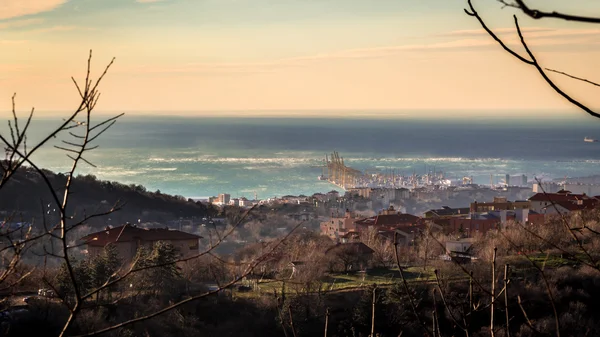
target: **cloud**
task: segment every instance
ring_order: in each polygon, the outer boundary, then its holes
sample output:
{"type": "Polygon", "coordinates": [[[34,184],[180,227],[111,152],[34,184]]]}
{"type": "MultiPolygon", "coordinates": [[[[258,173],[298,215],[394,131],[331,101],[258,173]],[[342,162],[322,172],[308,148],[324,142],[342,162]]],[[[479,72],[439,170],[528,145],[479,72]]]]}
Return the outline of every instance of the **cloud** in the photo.
{"type": "Polygon", "coordinates": [[[0,40],[0,45],[9,45],[22,44],[28,42],[25,40],[0,40]]]}
{"type": "MultiPolygon", "coordinates": [[[[373,48],[352,49],[320,54],[288,58],[262,62],[232,63],[191,63],[173,66],[164,66],[142,65],[119,71],[126,73],[165,74],[245,74],[274,72],[283,68],[302,67],[318,62],[332,60],[351,60],[370,59],[388,57],[397,57],[408,53],[421,52],[468,51],[484,48],[498,48],[497,42],[490,38],[473,36],[472,38],[458,39],[444,42],[377,47],[373,48]]],[[[552,34],[540,35],[527,43],[531,46],[542,47],[573,46],[577,45],[596,46],[600,45],[599,41],[593,41],[589,38],[596,35],[591,30],[585,31],[564,31],[559,34],[552,34]]],[[[520,47],[519,37],[508,36],[502,39],[509,46],[520,47]]]]}
{"type": "Polygon", "coordinates": [[[24,16],[27,15],[32,15],[53,10],[67,2],[69,0],[0,0],[0,20],[24,16]]]}
{"type": "MultiPolygon", "coordinates": [[[[438,34],[435,36],[458,37],[485,36],[489,34],[483,29],[475,29],[471,30],[461,30],[451,31],[446,33],[438,34]]],[[[553,31],[555,30],[550,28],[536,27],[521,27],[522,32],[542,32],[553,31]]],[[[504,28],[494,29],[493,32],[499,35],[508,34],[516,34],[516,29],[512,27],[510,28],[504,28]]]]}
{"type": "Polygon", "coordinates": [[[80,27],[70,25],[68,26],[53,26],[44,28],[28,30],[29,33],[41,33],[52,32],[71,31],[81,29],[80,27]]]}
{"type": "MultiPolygon", "coordinates": [[[[600,35],[600,29],[557,29],[537,27],[522,27],[521,30],[526,40],[529,39],[555,37],[563,37],[600,35]]],[[[478,29],[474,30],[458,30],[436,35],[439,37],[465,37],[469,38],[478,37],[488,37],[488,33],[483,29],[478,29]]],[[[511,27],[512,28],[503,28],[493,29],[493,32],[497,35],[505,37],[503,35],[518,37],[518,34],[515,28],[511,27]]]]}
{"type": "Polygon", "coordinates": [[[36,25],[44,22],[44,19],[40,18],[30,18],[32,19],[13,20],[15,21],[0,22],[0,29],[20,28],[32,25],[36,25]]]}

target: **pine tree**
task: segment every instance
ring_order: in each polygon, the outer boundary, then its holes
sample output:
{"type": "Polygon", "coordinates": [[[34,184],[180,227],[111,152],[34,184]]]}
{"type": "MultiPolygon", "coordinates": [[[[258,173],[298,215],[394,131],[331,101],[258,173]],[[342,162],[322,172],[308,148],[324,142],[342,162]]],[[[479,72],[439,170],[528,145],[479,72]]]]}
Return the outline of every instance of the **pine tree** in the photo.
{"type": "MultiPolygon", "coordinates": [[[[83,294],[90,290],[94,286],[93,281],[93,270],[90,262],[86,260],[78,261],[71,259],[70,261],[77,286],[81,294],[83,294]]],[[[69,301],[74,299],[75,291],[72,280],[69,274],[67,264],[63,263],[60,268],[56,280],[56,286],[59,293],[65,300],[69,301]]]]}
{"type": "MultiPolygon", "coordinates": [[[[100,287],[107,282],[114,278],[114,274],[118,271],[121,265],[121,261],[118,255],[118,251],[114,245],[110,244],[105,246],[102,253],[91,260],[90,265],[91,266],[92,282],[93,287],[100,287]]],[[[110,298],[111,293],[116,288],[112,287],[103,292],[110,298]]],[[[102,292],[98,292],[96,298],[97,302],[102,295],[102,292]]]]}
{"type": "Polygon", "coordinates": [[[173,292],[181,279],[181,275],[178,267],[174,262],[179,259],[179,253],[172,244],[158,240],[155,244],[149,258],[150,265],[158,267],[150,268],[150,280],[157,294],[165,294],[173,292]]]}

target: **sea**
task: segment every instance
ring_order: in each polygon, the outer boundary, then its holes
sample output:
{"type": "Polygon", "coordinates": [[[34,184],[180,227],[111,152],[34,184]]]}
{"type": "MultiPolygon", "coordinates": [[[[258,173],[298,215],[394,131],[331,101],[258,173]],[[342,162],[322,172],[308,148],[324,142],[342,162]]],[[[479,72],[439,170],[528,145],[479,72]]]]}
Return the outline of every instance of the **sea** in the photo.
{"type": "MultiPolygon", "coordinates": [[[[92,174],[101,179],[143,185],[149,190],[201,199],[227,192],[232,196],[263,199],[286,195],[307,195],[341,189],[325,181],[318,180],[325,155],[337,151],[347,166],[372,173],[385,171],[408,175],[442,171],[449,180],[471,175],[476,183],[490,184],[490,177],[499,182],[507,174],[515,176],[526,175],[530,181],[536,177],[543,180],[600,175],[600,143],[584,143],[584,137],[600,138],[600,120],[579,115],[556,118],[504,118],[500,115],[466,118],[439,117],[435,118],[300,117],[199,117],[169,116],[166,112],[163,116],[143,115],[126,115],[93,143],[99,147],[89,152],[85,157],[94,167],[82,162],[76,172],[80,174],[92,174]]],[[[62,140],[77,141],[65,132],[39,151],[33,158],[42,167],[59,172],[67,172],[72,164],[66,152],[52,146],[60,145],[62,140]]],[[[32,122],[28,143],[30,147],[59,123],[61,119],[41,117],[32,122]]]]}

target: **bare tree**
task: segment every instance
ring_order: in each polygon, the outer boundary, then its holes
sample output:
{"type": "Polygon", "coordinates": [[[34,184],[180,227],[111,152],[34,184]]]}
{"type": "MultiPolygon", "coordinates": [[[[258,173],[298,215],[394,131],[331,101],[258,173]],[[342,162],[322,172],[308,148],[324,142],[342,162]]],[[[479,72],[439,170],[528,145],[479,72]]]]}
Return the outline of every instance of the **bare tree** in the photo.
{"type": "MultiPolygon", "coordinates": [[[[200,258],[213,258],[225,263],[212,251],[236,232],[253,208],[241,214],[236,223],[222,231],[215,228],[211,232],[211,239],[207,249],[191,257],[143,260],[140,253],[132,263],[106,269],[106,265],[87,266],[85,261],[75,260],[73,252],[81,246],[77,242],[78,229],[94,218],[106,216],[121,209],[125,203],[118,201],[107,210],[96,209],[92,212],[79,213],[70,203],[75,174],[81,165],[96,166],[87,158],[88,153],[96,149],[95,141],[107,131],[123,114],[96,122],[93,113],[100,96],[99,85],[114,61],[110,62],[97,79],[92,79],[91,72],[92,51],[90,51],[85,79],[81,83],[72,78],[80,98],[79,106],[54,129],[38,143],[31,145],[27,144],[27,137],[34,114],[33,108],[24,124],[19,120],[13,95],[12,120],[8,122],[9,136],[0,133],[0,140],[5,146],[6,158],[1,164],[0,189],[10,182],[22,167],[29,167],[40,176],[53,201],[49,206],[57,210],[59,220],[48,225],[44,220],[42,231],[34,234],[32,226],[13,228],[7,225],[0,228],[0,251],[4,262],[0,271],[0,290],[9,289],[31,274],[34,270],[20,267],[26,250],[39,241],[43,241],[43,259],[55,259],[62,262],[62,277],[73,293],[63,299],[63,304],[69,311],[60,336],[72,335],[78,333],[89,336],[108,332],[167,313],[185,304],[220,292],[232,286],[248,275],[274,251],[299,225],[291,229],[290,233],[271,243],[264,253],[245,263],[236,265],[237,272],[224,280],[228,276],[220,270],[215,277],[218,287],[211,291],[190,292],[182,299],[171,299],[166,305],[155,308],[150,312],[115,323],[94,324],[83,330],[77,320],[86,321],[87,317],[96,310],[99,304],[115,307],[132,293],[126,292],[116,298],[112,298],[112,291],[132,279],[135,275],[149,271],[175,267],[200,258]],[[52,144],[73,162],[60,186],[52,182],[47,172],[33,161],[32,156],[48,144],[52,144]],[[104,275],[101,282],[87,280],[94,267],[100,273],[109,269],[112,275],[104,275]],[[99,302],[101,292],[108,294],[99,302]],[[58,139],[61,144],[53,144],[54,139],[58,139]]],[[[43,282],[57,293],[56,281],[44,263],[43,282]]],[[[4,220],[4,225],[12,222],[10,217],[4,220]]]]}

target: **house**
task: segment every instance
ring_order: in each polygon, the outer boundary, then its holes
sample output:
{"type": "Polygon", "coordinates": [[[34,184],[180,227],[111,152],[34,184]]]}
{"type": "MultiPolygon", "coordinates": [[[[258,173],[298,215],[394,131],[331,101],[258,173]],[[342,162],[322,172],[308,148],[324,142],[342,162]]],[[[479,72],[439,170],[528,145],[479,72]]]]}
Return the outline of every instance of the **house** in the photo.
{"type": "Polygon", "coordinates": [[[348,243],[338,243],[328,248],[325,253],[330,259],[330,270],[335,271],[342,271],[346,272],[356,270],[363,270],[367,268],[374,252],[375,251],[361,242],[350,242],[348,243]]]}
{"type": "Polygon", "coordinates": [[[483,212],[495,211],[500,210],[507,210],[530,209],[530,202],[526,200],[512,201],[508,201],[506,197],[495,197],[493,202],[476,202],[471,203],[470,208],[470,212],[474,213],[483,212]]]}
{"type": "Polygon", "coordinates": [[[484,215],[482,214],[475,217],[435,219],[434,221],[437,225],[441,226],[446,234],[459,234],[463,237],[472,237],[479,234],[484,234],[491,230],[499,228],[501,221],[501,219],[495,216],[488,214],[484,215]]]}
{"type": "Polygon", "coordinates": [[[404,247],[413,246],[417,238],[422,235],[427,235],[427,230],[434,232],[439,232],[443,231],[443,227],[435,223],[429,223],[425,224],[420,224],[403,226],[399,226],[392,229],[386,229],[378,231],[378,235],[384,239],[388,240],[393,243],[396,243],[400,246],[404,247]]]}
{"type": "Polygon", "coordinates": [[[320,193],[316,193],[312,195],[312,198],[318,201],[319,202],[323,202],[328,201],[328,196],[324,194],[320,193]]]}
{"type": "Polygon", "coordinates": [[[326,221],[320,223],[321,234],[329,237],[333,240],[338,240],[342,237],[348,233],[356,230],[355,220],[357,220],[348,209],[346,211],[343,217],[336,216],[332,213],[330,220],[326,221]]]}
{"type": "Polygon", "coordinates": [[[473,240],[463,239],[464,240],[452,241],[446,241],[445,248],[446,248],[446,252],[447,254],[456,253],[464,253],[468,252],[473,244],[473,240]]]}
{"type": "Polygon", "coordinates": [[[371,227],[379,230],[389,230],[398,227],[405,227],[420,224],[422,223],[422,218],[413,215],[401,213],[396,211],[392,205],[388,209],[381,211],[379,215],[372,217],[355,221],[356,230],[360,232],[369,230],[371,227]]]}
{"type": "Polygon", "coordinates": [[[423,214],[426,219],[435,218],[439,218],[460,217],[464,217],[470,213],[470,208],[451,208],[447,206],[444,206],[440,209],[433,209],[428,211],[423,214]]]}
{"type": "Polygon", "coordinates": [[[326,196],[328,201],[335,201],[340,197],[340,193],[338,191],[334,190],[331,191],[326,194],[326,196]]]}
{"type": "Polygon", "coordinates": [[[597,208],[600,204],[600,200],[596,198],[587,196],[586,194],[574,194],[569,191],[561,190],[555,193],[538,193],[528,199],[531,205],[531,209],[540,214],[554,214],[558,213],[563,214],[569,213],[574,211],[578,211],[597,208]]]}
{"type": "Polygon", "coordinates": [[[447,241],[445,245],[446,253],[442,255],[442,259],[449,260],[453,260],[456,262],[462,263],[469,262],[477,258],[473,256],[472,250],[473,240],[471,239],[462,239],[464,240],[452,241],[447,241]]]}
{"type": "Polygon", "coordinates": [[[172,230],[167,228],[154,228],[150,229],[138,227],[134,225],[127,224],[122,226],[111,228],[110,226],[102,231],[89,234],[81,239],[87,246],[88,255],[91,257],[97,256],[103,252],[105,246],[113,243],[116,247],[120,258],[126,263],[132,261],[140,247],[146,247],[150,249],[156,242],[161,241],[169,243],[175,247],[179,252],[181,257],[184,258],[198,254],[199,250],[199,242],[200,236],[176,230],[172,230]]]}

